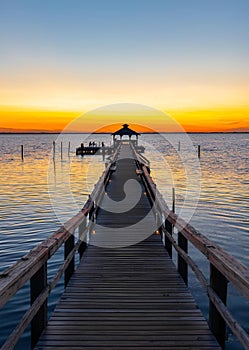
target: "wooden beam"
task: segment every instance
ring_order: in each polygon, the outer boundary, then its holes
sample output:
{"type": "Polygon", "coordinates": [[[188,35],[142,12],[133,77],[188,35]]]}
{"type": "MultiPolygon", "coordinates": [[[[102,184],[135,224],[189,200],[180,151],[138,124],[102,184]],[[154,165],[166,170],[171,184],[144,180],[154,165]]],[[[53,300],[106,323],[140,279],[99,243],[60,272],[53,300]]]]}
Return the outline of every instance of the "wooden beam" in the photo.
{"type": "MultiPolygon", "coordinates": [[[[68,266],[65,271],[64,276],[64,281],[65,287],[66,287],[73,273],[75,268],[75,265],[74,254],[68,266]]],[[[64,260],[66,260],[68,256],[74,248],[74,236],[72,233],[65,243],[64,248],[64,260]]]]}
{"type": "MultiPolygon", "coordinates": [[[[210,328],[217,339],[222,348],[225,349],[226,333],[226,323],[216,306],[212,301],[210,301],[209,308],[209,322],[210,328]]],[[[226,305],[227,295],[227,285],[228,281],[221,272],[216,269],[217,268],[210,264],[210,286],[220,298],[224,305],[226,305]]]]}
{"type": "MultiPolygon", "coordinates": [[[[188,284],[188,265],[186,261],[185,261],[182,257],[178,252],[178,270],[184,281],[187,286],[188,284]]],[[[187,255],[188,251],[188,240],[183,236],[181,232],[178,232],[178,245],[187,255]]]]}
{"type": "MultiPolygon", "coordinates": [[[[39,338],[47,323],[47,299],[40,305],[39,309],[34,317],[31,322],[31,348],[34,348],[39,338]]],[[[42,292],[42,291],[46,289],[47,285],[47,263],[45,262],[41,268],[33,275],[30,281],[30,297],[31,305],[33,304],[42,292]]]]}

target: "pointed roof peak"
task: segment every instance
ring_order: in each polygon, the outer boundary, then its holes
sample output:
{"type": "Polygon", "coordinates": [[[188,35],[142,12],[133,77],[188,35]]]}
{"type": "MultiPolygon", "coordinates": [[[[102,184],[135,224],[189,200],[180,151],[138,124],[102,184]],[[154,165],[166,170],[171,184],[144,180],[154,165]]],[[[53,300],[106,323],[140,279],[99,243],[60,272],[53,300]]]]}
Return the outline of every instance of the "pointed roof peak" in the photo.
{"type": "Polygon", "coordinates": [[[134,136],[140,135],[140,134],[133,130],[129,128],[129,124],[126,124],[126,123],[122,125],[123,127],[115,132],[111,134],[114,136],[116,135],[123,136],[127,135],[129,136],[136,135],[134,136]]]}

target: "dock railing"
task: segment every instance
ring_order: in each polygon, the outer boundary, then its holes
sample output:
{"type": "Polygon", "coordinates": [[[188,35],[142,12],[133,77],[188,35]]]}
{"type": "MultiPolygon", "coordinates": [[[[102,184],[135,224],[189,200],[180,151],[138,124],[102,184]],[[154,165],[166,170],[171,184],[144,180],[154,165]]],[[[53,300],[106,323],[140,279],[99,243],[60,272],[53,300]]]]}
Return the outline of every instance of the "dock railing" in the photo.
{"type": "Polygon", "coordinates": [[[249,335],[240,325],[235,319],[227,307],[227,286],[229,281],[246,299],[249,299],[249,269],[202,234],[168,208],[166,203],[157,188],[148,170],[147,162],[143,162],[140,155],[136,152],[135,148],[131,146],[133,150],[137,165],[140,170],[140,174],[146,189],[154,204],[159,229],[164,245],[172,259],[172,247],[177,251],[177,268],[184,281],[188,286],[188,267],[190,267],[203,287],[209,299],[209,326],[222,348],[225,349],[226,331],[226,326],[228,326],[244,348],[249,350],[249,335]],[[193,260],[188,254],[188,242],[192,243],[193,246],[204,255],[209,262],[210,266],[209,282],[193,260]],[[177,232],[177,241],[173,238],[174,228],[177,232]]]}
{"type": "Polygon", "coordinates": [[[64,285],[66,286],[75,268],[75,256],[78,251],[80,259],[81,258],[87,245],[87,233],[90,231],[93,224],[93,217],[98,208],[98,204],[103,195],[111,173],[111,168],[115,162],[118,154],[119,149],[117,148],[110,161],[106,163],[106,167],[102,175],[95,186],[93,191],[81,211],[74,216],[48,238],[32,250],[13,265],[0,274],[0,309],[30,280],[30,306],[21,319],[21,320],[2,346],[0,350],[10,350],[14,348],[26,328],[31,324],[31,348],[34,348],[41,334],[47,323],[47,301],[51,292],[64,274],[64,285]],[[47,274],[47,262],[64,244],[64,261],[53,278],[48,281],[47,274]],[[75,243],[75,235],[77,229],[78,239],[75,243]]]}

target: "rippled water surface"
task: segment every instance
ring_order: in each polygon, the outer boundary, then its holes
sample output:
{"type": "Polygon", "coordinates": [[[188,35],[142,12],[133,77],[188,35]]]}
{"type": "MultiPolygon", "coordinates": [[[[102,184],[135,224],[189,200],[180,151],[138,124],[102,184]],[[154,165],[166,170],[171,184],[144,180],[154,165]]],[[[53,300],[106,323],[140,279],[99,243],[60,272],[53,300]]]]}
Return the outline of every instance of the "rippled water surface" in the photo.
{"type": "MultiPolygon", "coordinates": [[[[75,149],[87,135],[64,135],[57,141],[58,135],[0,135],[0,164],[1,168],[0,187],[0,268],[1,272],[47,237],[78,210],[82,207],[97,180],[104,168],[102,156],[75,157],[75,149]],[[55,160],[49,161],[54,140],[56,140],[56,151],[55,160]],[[24,161],[20,160],[20,145],[24,145],[24,161]]],[[[145,156],[151,161],[152,175],[170,207],[172,202],[172,186],[176,190],[176,212],[190,221],[192,225],[246,265],[249,266],[249,226],[248,215],[249,163],[248,158],[249,134],[197,134],[189,135],[189,139],[181,135],[143,135],[141,140],[146,146],[145,156]],[[196,155],[197,145],[201,145],[201,154],[200,163],[196,155]]],[[[0,345],[29,304],[29,288],[27,284],[0,312],[0,317],[6,321],[0,324],[0,345]]],[[[231,286],[229,286],[228,304],[233,313],[246,329],[249,330],[249,306],[231,286]]],[[[194,277],[190,273],[190,288],[206,316],[208,308],[207,301],[194,277]]],[[[49,300],[50,313],[64,287],[61,280],[49,300]]],[[[49,276],[52,276],[61,261],[63,252],[53,257],[49,267],[49,276]]],[[[208,266],[201,254],[190,248],[196,260],[203,270],[208,272],[208,266]]],[[[110,135],[92,135],[89,140],[109,144],[110,135]]],[[[28,348],[28,332],[26,331],[16,349],[28,348]]],[[[229,331],[228,349],[241,349],[229,331]]]]}

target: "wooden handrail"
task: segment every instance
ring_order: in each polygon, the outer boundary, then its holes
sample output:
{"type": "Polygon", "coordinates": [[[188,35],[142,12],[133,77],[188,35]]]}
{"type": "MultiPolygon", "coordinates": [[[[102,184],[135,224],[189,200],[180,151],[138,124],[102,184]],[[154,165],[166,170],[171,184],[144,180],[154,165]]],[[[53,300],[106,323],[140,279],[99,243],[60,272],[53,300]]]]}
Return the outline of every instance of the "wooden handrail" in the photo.
{"type": "MultiPolygon", "coordinates": [[[[2,307],[24,286],[27,281],[31,280],[42,270],[47,271],[47,262],[58,250],[63,244],[67,244],[77,228],[83,227],[86,232],[91,226],[91,222],[87,225],[87,216],[91,216],[96,209],[95,204],[102,195],[110,174],[110,168],[117,158],[120,145],[113,155],[95,186],[95,187],[84,206],[76,215],[69,220],[48,238],[33,249],[13,265],[0,274],[0,307],[2,307]]],[[[79,237],[78,242],[68,245],[67,251],[64,262],[56,274],[48,284],[44,278],[44,285],[41,285],[39,293],[35,298],[30,307],[26,312],[17,326],[8,338],[1,348],[1,350],[9,350],[13,349],[23,332],[39,313],[45,312],[47,318],[47,309],[45,305],[48,297],[50,293],[64,273],[68,275],[67,280],[72,272],[72,262],[77,251],[82,255],[82,249],[80,249],[82,242],[82,237],[79,237]]],[[[39,319],[36,326],[41,329],[34,331],[35,335],[31,336],[32,347],[34,347],[42,330],[39,319]]],[[[33,294],[31,285],[31,299],[33,294]]]]}
{"type": "Polygon", "coordinates": [[[165,246],[168,251],[170,256],[172,256],[172,245],[178,253],[178,270],[182,275],[183,279],[187,284],[187,269],[182,267],[190,266],[208,295],[210,302],[210,310],[209,321],[211,329],[216,336],[222,348],[225,348],[225,341],[226,323],[245,349],[249,350],[249,336],[246,332],[233,317],[226,306],[227,290],[227,282],[231,282],[236,288],[245,298],[249,299],[249,269],[244,265],[202,234],[192,226],[186,222],[172,211],[168,207],[150,175],[150,171],[145,163],[132,145],[131,146],[136,160],[141,170],[141,175],[147,191],[152,198],[156,212],[161,218],[161,223],[159,229],[165,241],[165,246]],[[208,283],[205,277],[198,267],[187,253],[187,243],[190,242],[207,258],[210,263],[210,283],[208,283]],[[178,234],[178,244],[173,237],[173,227],[177,228],[178,234]],[[184,247],[181,246],[183,237],[185,241],[184,247]],[[224,320],[224,326],[220,325],[224,320]],[[182,237],[180,241],[179,237],[182,237]]]}
{"type": "Polygon", "coordinates": [[[188,224],[176,214],[169,210],[161,200],[160,196],[158,196],[158,190],[154,186],[150,186],[154,183],[150,175],[145,167],[143,167],[143,172],[147,182],[155,196],[157,198],[158,206],[169,222],[189,240],[199,251],[203,253],[206,257],[228,280],[232,282],[241,293],[249,300],[249,268],[248,268],[221,248],[198,231],[192,226],[188,224]]]}

